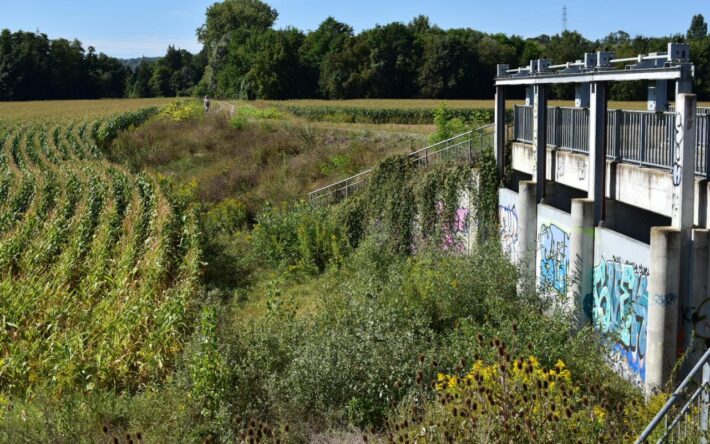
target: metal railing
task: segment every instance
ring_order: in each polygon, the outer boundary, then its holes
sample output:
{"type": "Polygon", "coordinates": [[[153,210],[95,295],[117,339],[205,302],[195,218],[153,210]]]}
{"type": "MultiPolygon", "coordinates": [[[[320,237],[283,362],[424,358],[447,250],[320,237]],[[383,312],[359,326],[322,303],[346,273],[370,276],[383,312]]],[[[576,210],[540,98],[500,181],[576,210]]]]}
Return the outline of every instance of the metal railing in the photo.
{"type": "MultiPolygon", "coordinates": [[[[697,115],[710,115],[710,107],[697,107],[697,115]]],[[[668,111],[671,112],[675,113],[675,106],[671,105],[669,106],[668,107],[668,111]]]]}
{"type": "Polygon", "coordinates": [[[697,147],[695,155],[695,170],[696,174],[707,177],[710,173],[710,159],[708,156],[708,150],[710,143],[710,114],[706,114],[697,116],[696,134],[697,140],[697,147]]]}
{"type": "MultiPolygon", "coordinates": [[[[675,133],[675,113],[622,110],[609,110],[607,118],[607,155],[610,159],[647,166],[665,169],[672,169],[672,150],[675,133]]],[[[584,153],[588,153],[589,110],[584,108],[549,107],[547,113],[547,136],[548,147],[563,149],[584,153]]],[[[697,175],[706,176],[710,173],[710,160],[706,154],[710,140],[710,113],[701,114],[699,108],[696,129],[695,171],[697,175]]],[[[519,105],[514,108],[514,139],[523,142],[532,143],[532,106],[519,105]]]]}
{"type": "MultiPolygon", "coordinates": [[[[547,111],[547,147],[562,148],[588,153],[588,137],[589,111],[585,108],[559,107],[550,107],[547,111]]],[[[531,143],[533,138],[532,106],[524,105],[514,105],[514,136],[515,140],[531,143]]]]}
{"type": "Polygon", "coordinates": [[[663,421],[662,433],[657,433],[658,437],[657,443],[674,442],[700,442],[707,443],[706,439],[708,428],[708,408],[710,404],[710,348],[698,362],[673,393],[665,404],[636,440],[636,444],[646,443],[663,421]],[[696,383],[697,377],[702,374],[701,384],[696,383]]]}
{"type": "MultiPolygon", "coordinates": [[[[494,125],[490,124],[409,153],[409,157],[416,166],[422,166],[441,161],[456,160],[461,160],[473,163],[484,149],[492,149],[494,137],[494,125]]],[[[348,178],[329,185],[309,193],[309,198],[311,202],[326,200],[330,202],[337,202],[350,196],[367,183],[374,169],[368,169],[348,178]]]]}

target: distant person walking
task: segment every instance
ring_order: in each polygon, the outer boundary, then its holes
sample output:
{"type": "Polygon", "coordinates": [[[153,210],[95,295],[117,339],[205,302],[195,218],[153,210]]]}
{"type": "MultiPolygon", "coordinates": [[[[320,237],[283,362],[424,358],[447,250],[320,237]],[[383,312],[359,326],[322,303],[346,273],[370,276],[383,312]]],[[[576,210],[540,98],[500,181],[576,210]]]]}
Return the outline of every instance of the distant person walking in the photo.
{"type": "Polygon", "coordinates": [[[207,94],[204,98],[204,106],[206,114],[209,111],[211,103],[210,99],[208,95],[207,94]]]}

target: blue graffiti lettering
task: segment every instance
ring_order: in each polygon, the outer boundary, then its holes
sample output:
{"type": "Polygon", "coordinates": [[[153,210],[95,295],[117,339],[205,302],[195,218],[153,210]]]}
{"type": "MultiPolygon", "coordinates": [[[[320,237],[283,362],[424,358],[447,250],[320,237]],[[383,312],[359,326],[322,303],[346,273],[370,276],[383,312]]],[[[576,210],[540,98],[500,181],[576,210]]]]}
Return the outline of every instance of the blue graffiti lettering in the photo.
{"type": "Polygon", "coordinates": [[[642,381],[645,381],[645,367],[646,339],[648,304],[648,270],[628,263],[623,264],[618,260],[606,260],[602,259],[594,270],[593,297],[592,315],[595,327],[602,333],[615,336],[617,341],[612,349],[622,358],[628,369],[642,381]]]}
{"type": "Polygon", "coordinates": [[[570,249],[569,243],[570,235],[555,224],[543,225],[540,226],[539,244],[539,249],[541,257],[540,264],[540,285],[544,288],[551,288],[563,295],[567,292],[570,249]]]}

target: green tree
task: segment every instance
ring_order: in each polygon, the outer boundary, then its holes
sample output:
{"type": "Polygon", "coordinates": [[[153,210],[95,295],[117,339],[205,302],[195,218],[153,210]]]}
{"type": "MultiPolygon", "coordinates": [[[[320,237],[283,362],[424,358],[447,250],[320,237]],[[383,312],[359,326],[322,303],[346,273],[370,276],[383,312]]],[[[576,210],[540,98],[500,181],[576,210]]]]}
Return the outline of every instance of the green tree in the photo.
{"type": "Polygon", "coordinates": [[[278,17],[277,11],[265,3],[259,0],[226,0],[220,3],[215,3],[208,8],[206,14],[206,22],[197,31],[197,36],[200,42],[208,46],[212,46],[224,36],[236,30],[247,29],[263,31],[272,27],[278,17]]]}
{"type": "Polygon", "coordinates": [[[416,81],[417,69],[421,61],[421,48],[417,43],[414,33],[410,28],[399,22],[395,22],[384,26],[377,26],[373,29],[364,33],[364,38],[369,49],[369,62],[362,74],[368,85],[366,93],[368,97],[379,98],[389,98],[412,97],[416,90],[416,81]]]}
{"type": "Polygon", "coordinates": [[[423,62],[419,71],[418,83],[420,88],[420,96],[427,98],[461,98],[472,97],[472,87],[476,80],[480,64],[476,50],[475,41],[470,34],[464,31],[458,30],[431,38],[427,43],[424,53],[423,62]]]}
{"type": "Polygon", "coordinates": [[[252,34],[244,45],[234,41],[230,45],[225,67],[218,75],[218,90],[230,96],[236,95],[245,98],[257,97],[263,99],[285,99],[303,97],[307,90],[305,73],[300,58],[299,51],[304,39],[304,34],[292,27],[285,30],[268,30],[264,32],[252,34]]]}
{"type": "Polygon", "coordinates": [[[328,53],[324,59],[321,69],[320,85],[324,95],[332,99],[346,99],[367,96],[367,82],[361,69],[368,64],[370,52],[366,40],[360,36],[356,36],[345,41],[342,51],[328,53]]]}
{"type": "Polygon", "coordinates": [[[687,33],[687,37],[690,41],[702,39],[708,37],[708,32],[707,25],[702,14],[698,14],[693,16],[690,27],[687,33]]]}
{"type": "Polygon", "coordinates": [[[153,67],[155,65],[144,60],[139,64],[133,77],[133,81],[128,91],[128,95],[131,97],[154,97],[155,93],[152,88],[151,84],[151,80],[153,76],[153,67]]]}
{"type": "Polygon", "coordinates": [[[306,36],[300,49],[300,54],[307,77],[309,95],[327,96],[327,85],[319,81],[324,77],[323,72],[323,66],[326,57],[330,54],[342,51],[347,41],[353,37],[353,28],[347,24],[337,21],[332,17],[328,17],[317,29],[306,36]]]}

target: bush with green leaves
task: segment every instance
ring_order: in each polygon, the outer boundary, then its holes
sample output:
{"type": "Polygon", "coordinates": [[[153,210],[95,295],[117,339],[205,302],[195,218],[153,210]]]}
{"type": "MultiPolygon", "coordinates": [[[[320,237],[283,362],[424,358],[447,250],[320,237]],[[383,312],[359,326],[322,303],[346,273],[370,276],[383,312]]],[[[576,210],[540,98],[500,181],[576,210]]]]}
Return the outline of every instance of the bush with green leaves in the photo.
{"type": "Polygon", "coordinates": [[[271,206],[259,215],[252,233],[253,248],[265,262],[272,265],[292,267],[314,272],[323,272],[328,266],[340,264],[349,247],[344,228],[330,213],[327,208],[314,206],[304,203],[298,203],[293,205],[271,206]]]}

